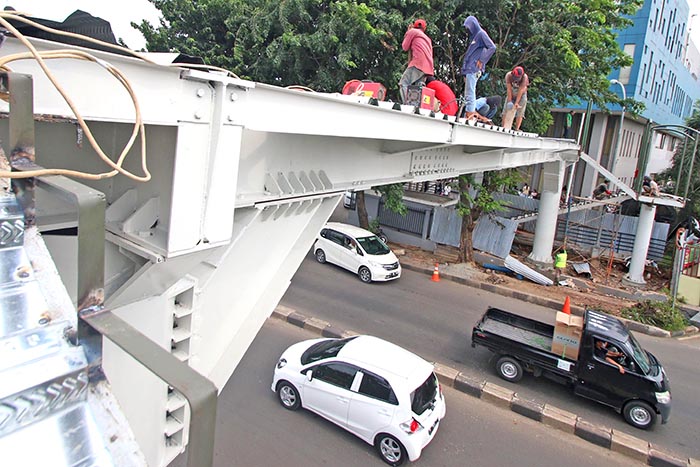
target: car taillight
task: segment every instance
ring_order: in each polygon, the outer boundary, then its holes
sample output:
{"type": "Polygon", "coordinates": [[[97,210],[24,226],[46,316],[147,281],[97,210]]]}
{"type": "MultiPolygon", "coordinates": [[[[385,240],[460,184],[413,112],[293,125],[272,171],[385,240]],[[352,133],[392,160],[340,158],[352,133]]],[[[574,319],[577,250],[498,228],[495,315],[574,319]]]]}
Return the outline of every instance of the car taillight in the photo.
{"type": "Polygon", "coordinates": [[[400,424],[400,426],[406,433],[411,434],[415,433],[418,431],[423,429],[422,425],[416,420],[413,417],[411,420],[400,424]]]}
{"type": "Polygon", "coordinates": [[[443,392],[442,387],[440,383],[438,383],[439,393],[442,399],[444,397],[443,394],[443,392]]]}

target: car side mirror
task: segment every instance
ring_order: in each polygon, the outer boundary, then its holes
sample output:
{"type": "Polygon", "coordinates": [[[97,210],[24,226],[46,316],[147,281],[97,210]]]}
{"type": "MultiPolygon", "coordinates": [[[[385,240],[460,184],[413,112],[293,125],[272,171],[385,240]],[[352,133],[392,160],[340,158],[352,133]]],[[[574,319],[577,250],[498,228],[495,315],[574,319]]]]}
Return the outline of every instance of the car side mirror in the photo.
{"type": "Polygon", "coordinates": [[[310,369],[306,371],[306,377],[308,381],[312,381],[313,377],[313,370],[310,369]]]}
{"type": "Polygon", "coordinates": [[[358,247],[356,247],[356,253],[361,256],[364,256],[364,254],[360,248],[358,247]]]}

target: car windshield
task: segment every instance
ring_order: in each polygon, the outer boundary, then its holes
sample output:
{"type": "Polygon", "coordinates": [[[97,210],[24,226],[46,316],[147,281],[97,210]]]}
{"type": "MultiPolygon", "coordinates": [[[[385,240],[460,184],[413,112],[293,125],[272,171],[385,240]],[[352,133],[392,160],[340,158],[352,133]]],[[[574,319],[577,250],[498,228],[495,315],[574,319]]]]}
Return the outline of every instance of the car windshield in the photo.
{"type": "Polygon", "coordinates": [[[633,356],[635,360],[639,365],[641,369],[644,374],[649,374],[650,372],[655,366],[651,363],[647,354],[642,348],[633,335],[630,332],[629,337],[629,342],[631,346],[633,352],[633,356]]]}
{"type": "Polygon", "coordinates": [[[342,339],[330,339],[315,343],[304,352],[301,357],[301,363],[304,365],[324,359],[335,357],[347,342],[353,340],[356,336],[342,339]]]}
{"type": "Polygon", "coordinates": [[[415,414],[420,415],[425,412],[428,408],[432,408],[437,395],[437,379],[435,375],[431,373],[431,374],[424,383],[419,386],[412,394],[412,409],[415,414]]]}
{"type": "Polygon", "coordinates": [[[357,240],[365,252],[370,255],[384,255],[390,253],[390,249],[376,236],[372,235],[367,237],[357,238],[357,240]]]}

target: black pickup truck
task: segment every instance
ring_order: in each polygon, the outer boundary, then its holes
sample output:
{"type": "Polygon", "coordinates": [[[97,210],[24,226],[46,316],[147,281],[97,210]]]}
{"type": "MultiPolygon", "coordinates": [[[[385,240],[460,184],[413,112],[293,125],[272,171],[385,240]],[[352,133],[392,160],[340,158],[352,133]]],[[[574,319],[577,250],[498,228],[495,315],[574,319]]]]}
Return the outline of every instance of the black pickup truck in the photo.
{"type": "Polygon", "coordinates": [[[519,382],[525,370],[537,376],[544,376],[567,385],[577,394],[609,406],[622,413],[626,421],[637,428],[648,429],[654,425],[657,415],[661,415],[661,422],[666,423],[670,417],[671,399],[669,381],[660,362],[650,353],[644,350],[622,322],[616,318],[597,311],[587,310],[584,315],[582,332],[577,361],[551,352],[554,329],[553,325],[520,316],[495,308],[489,308],[472,330],[472,347],[479,345],[487,348],[496,354],[496,370],[500,377],[511,382],[519,382]],[[613,360],[608,353],[612,349],[619,355],[613,360]]]}

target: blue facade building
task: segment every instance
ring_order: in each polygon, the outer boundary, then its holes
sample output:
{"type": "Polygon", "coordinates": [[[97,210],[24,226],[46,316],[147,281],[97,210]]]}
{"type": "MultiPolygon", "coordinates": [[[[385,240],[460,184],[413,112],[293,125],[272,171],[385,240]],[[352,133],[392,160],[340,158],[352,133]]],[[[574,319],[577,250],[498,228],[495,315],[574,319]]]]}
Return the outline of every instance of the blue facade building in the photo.
{"type": "Polygon", "coordinates": [[[621,48],[635,60],[632,66],[618,70],[610,78],[618,79],[626,88],[627,96],[644,103],[646,109],[641,116],[655,122],[667,124],[683,124],[686,118],[692,114],[694,102],[700,98],[700,86],[684,65],[688,44],[687,36],[688,32],[689,8],[687,0],[648,0],[633,18],[634,25],[622,31],[618,31],[618,42],[621,48]]]}
{"type": "MultiPolygon", "coordinates": [[[[700,98],[700,84],[696,73],[691,72],[698,64],[689,63],[689,59],[697,56],[687,52],[695,49],[689,39],[689,22],[691,18],[688,0],[646,0],[639,11],[631,18],[633,24],[625,30],[617,31],[618,44],[623,51],[634,59],[631,66],[616,70],[609,76],[610,80],[616,80],[620,83],[611,82],[611,90],[622,96],[622,86],[627,97],[644,103],[645,109],[637,120],[625,115],[622,131],[620,131],[621,111],[620,106],[610,104],[607,113],[595,108],[591,116],[587,146],[584,150],[626,184],[631,185],[636,176],[658,173],[670,166],[673,152],[679,140],[672,134],[655,134],[649,163],[644,174],[636,174],[638,156],[645,124],[649,121],[662,124],[683,125],[688,117],[693,113],[694,105],[700,98]],[[621,135],[619,146],[616,140],[621,135]]],[[[579,163],[576,169],[573,188],[575,194],[588,197],[601,178],[596,170],[579,163]]],[[[576,107],[554,109],[555,125],[550,131],[551,136],[561,136],[566,111],[574,110],[576,135],[581,138],[581,119],[586,104],[576,107]]]]}

